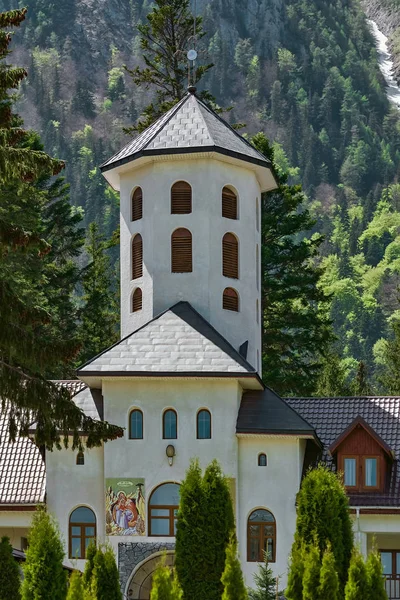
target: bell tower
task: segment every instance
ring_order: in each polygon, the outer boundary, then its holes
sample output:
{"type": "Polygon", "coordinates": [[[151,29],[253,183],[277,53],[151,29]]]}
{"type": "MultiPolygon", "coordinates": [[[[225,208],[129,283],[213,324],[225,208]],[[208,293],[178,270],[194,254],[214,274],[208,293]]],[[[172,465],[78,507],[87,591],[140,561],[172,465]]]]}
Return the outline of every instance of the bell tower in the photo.
{"type": "Polygon", "coordinates": [[[189,93],[166,114],[102,165],[101,170],[114,189],[120,190],[121,334],[124,338],[179,301],[186,300],[261,373],[261,256],[260,209],[261,193],[276,188],[270,162],[196,96],[192,87],[189,93]]]}

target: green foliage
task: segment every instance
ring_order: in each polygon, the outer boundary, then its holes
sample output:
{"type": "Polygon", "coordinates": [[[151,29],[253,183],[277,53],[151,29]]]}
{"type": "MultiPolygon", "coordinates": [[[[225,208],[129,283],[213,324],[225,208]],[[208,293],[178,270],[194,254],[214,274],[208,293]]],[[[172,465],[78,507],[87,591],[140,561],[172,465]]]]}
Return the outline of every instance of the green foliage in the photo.
{"type": "Polygon", "coordinates": [[[102,547],[98,545],[93,561],[93,569],[90,581],[90,591],[94,600],[122,600],[122,595],[120,590],[118,569],[116,563],[114,553],[110,546],[102,547]]]}
{"type": "MultiPolygon", "coordinates": [[[[262,240],[262,303],[264,307],[263,322],[263,380],[276,391],[282,394],[304,394],[312,392],[315,385],[313,380],[320,367],[321,353],[326,349],[332,338],[330,323],[327,313],[329,306],[329,300],[322,290],[317,287],[321,272],[314,262],[323,239],[317,235],[307,238],[304,233],[315,225],[309,213],[304,207],[304,197],[299,186],[288,186],[285,175],[276,175],[279,186],[277,190],[263,195],[261,232],[262,240]]],[[[273,153],[264,134],[259,134],[251,140],[257,149],[273,161],[273,153]]]]}
{"type": "Polygon", "coordinates": [[[23,567],[24,577],[21,588],[21,600],[65,600],[67,595],[67,573],[63,567],[64,551],[57,525],[52,517],[41,508],[34,514],[28,540],[29,544],[26,553],[26,561],[23,567]]]}
{"type": "Polygon", "coordinates": [[[217,462],[213,461],[206,469],[203,477],[198,462],[193,461],[180,488],[180,503],[176,537],[176,570],[183,594],[183,600],[189,600],[193,598],[200,600],[220,600],[223,590],[221,578],[225,565],[225,552],[234,528],[234,519],[232,502],[229,490],[228,482],[223,475],[217,462]]]}
{"type": "Polygon", "coordinates": [[[303,600],[303,580],[305,569],[305,563],[304,556],[306,553],[305,545],[293,544],[290,557],[287,588],[285,594],[288,600],[303,600]]]}
{"type": "Polygon", "coordinates": [[[262,564],[258,564],[258,570],[254,575],[254,581],[256,585],[256,590],[250,589],[248,591],[249,600],[276,600],[276,590],[277,584],[276,579],[268,563],[268,555],[264,551],[264,561],[262,564]]]}
{"type": "Polygon", "coordinates": [[[247,592],[245,587],[240,563],[237,552],[237,542],[233,535],[226,549],[226,554],[225,567],[221,579],[223,586],[222,600],[247,600],[248,598],[247,592]]]}
{"type": "Polygon", "coordinates": [[[315,545],[311,545],[305,555],[305,565],[303,579],[303,600],[315,600],[318,596],[320,585],[320,575],[321,565],[319,548],[315,545]]]}
{"type": "Polygon", "coordinates": [[[380,378],[380,380],[387,392],[392,395],[398,395],[400,392],[400,322],[394,322],[392,326],[393,332],[393,339],[385,340],[382,355],[382,368],[380,378]]]}
{"type": "Polygon", "coordinates": [[[69,585],[67,597],[67,600],[85,600],[84,591],[83,580],[82,575],[80,571],[74,571],[70,577],[69,581],[69,585]]]}
{"type": "Polygon", "coordinates": [[[91,540],[87,548],[86,553],[86,561],[84,570],[83,575],[83,585],[86,590],[90,590],[92,581],[94,566],[94,560],[96,555],[97,549],[96,542],[93,540],[91,540]]]}
{"type": "Polygon", "coordinates": [[[18,564],[14,558],[12,552],[12,547],[8,537],[2,537],[0,541],[0,600],[21,600],[20,587],[21,584],[20,575],[18,564]]]}
{"type": "Polygon", "coordinates": [[[364,560],[361,554],[358,550],[354,549],[352,555],[348,575],[348,580],[345,589],[345,600],[365,600],[366,598],[370,598],[369,593],[369,587],[367,577],[367,572],[364,560]]]}
{"type": "Polygon", "coordinates": [[[320,584],[318,592],[320,600],[339,600],[339,578],[336,569],[335,558],[329,544],[328,545],[323,555],[320,573],[320,584]]]}
{"type": "MultiPolygon", "coordinates": [[[[295,538],[292,551],[292,562],[296,572],[292,578],[294,583],[290,585],[297,588],[298,578],[297,572],[303,577],[302,571],[297,562],[305,559],[302,550],[314,545],[315,540],[318,546],[321,560],[325,551],[330,547],[334,556],[336,568],[339,577],[340,589],[343,590],[347,580],[347,576],[353,544],[353,535],[348,506],[348,499],[344,488],[338,477],[325,467],[321,466],[310,471],[304,479],[297,497],[297,516],[295,538]]],[[[292,600],[297,600],[295,594],[292,600]]]]}
{"type": "Polygon", "coordinates": [[[165,557],[162,558],[153,576],[151,593],[150,596],[150,600],[181,600],[181,594],[177,580],[171,572],[170,568],[165,565],[165,557]]]}
{"type": "Polygon", "coordinates": [[[366,563],[366,570],[369,590],[368,595],[369,600],[389,600],[385,588],[385,580],[383,576],[383,569],[380,554],[375,550],[369,554],[366,563]]]}

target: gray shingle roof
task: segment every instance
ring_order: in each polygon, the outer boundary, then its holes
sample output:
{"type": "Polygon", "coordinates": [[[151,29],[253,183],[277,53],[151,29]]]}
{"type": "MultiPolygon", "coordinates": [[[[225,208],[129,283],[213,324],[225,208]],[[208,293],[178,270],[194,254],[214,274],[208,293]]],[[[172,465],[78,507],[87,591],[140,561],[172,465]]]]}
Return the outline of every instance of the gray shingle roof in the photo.
{"type": "MultiPolygon", "coordinates": [[[[14,443],[9,441],[8,424],[8,411],[6,410],[0,414],[0,504],[15,504],[19,505],[40,503],[44,501],[46,484],[45,465],[38,447],[28,438],[18,437],[14,443]]],[[[80,392],[86,388],[85,384],[78,380],[53,382],[69,389],[72,397],[80,392]]]]}
{"type": "Polygon", "coordinates": [[[286,398],[287,403],[294,409],[314,427],[325,448],[324,459],[335,469],[332,459],[328,453],[328,448],[353,422],[359,415],[367,423],[395,454],[395,458],[385,493],[350,494],[350,502],[352,506],[400,506],[400,397],[349,397],[347,398],[286,398]]]}
{"type": "Polygon", "coordinates": [[[243,394],[239,410],[236,428],[236,433],[269,434],[294,434],[311,435],[315,436],[315,429],[271,389],[267,388],[262,391],[250,391],[243,394]]]}
{"type": "Polygon", "coordinates": [[[193,94],[188,93],[185,97],[147,129],[108,160],[100,167],[103,172],[142,156],[150,155],[190,152],[214,151],[229,155],[267,167],[271,166],[270,162],[218,115],[193,94]]]}
{"type": "Polygon", "coordinates": [[[124,374],[128,375],[159,374],[225,374],[249,374],[256,375],[254,368],[187,302],[180,302],[175,305],[114,345],[78,369],[78,376],[101,374],[124,374]]]}

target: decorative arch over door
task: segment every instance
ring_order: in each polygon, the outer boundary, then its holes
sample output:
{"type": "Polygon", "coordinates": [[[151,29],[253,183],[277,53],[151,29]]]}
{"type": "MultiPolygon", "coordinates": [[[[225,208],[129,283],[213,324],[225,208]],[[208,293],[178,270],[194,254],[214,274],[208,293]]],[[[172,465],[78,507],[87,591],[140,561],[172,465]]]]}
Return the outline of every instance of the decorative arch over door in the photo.
{"type": "MultiPolygon", "coordinates": [[[[153,575],[162,557],[163,552],[159,552],[153,554],[140,563],[134,571],[128,586],[127,593],[127,597],[131,600],[149,600],[151,591],[153,575]]],[[[166,565],[172,569],[175,563],[175,553],[171,550],[166,550],[166,565]]]]}

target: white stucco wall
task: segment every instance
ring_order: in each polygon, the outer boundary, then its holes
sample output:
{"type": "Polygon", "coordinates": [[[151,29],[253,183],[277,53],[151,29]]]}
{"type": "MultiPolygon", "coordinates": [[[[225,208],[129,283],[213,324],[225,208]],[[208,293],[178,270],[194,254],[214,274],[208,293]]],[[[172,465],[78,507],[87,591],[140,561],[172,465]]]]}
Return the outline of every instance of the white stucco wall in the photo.
{"type": "Polygon", "coordinates": [[[27,538],[32,517],[35,512],[29,511],[2,511],[0,513],[0,538],[6,536],[10,538],[10,542],[13,548],[21,550],[21,538],[27,538]]]}
{"type": "Polygon", "coordinates": [[[260,232],[256,222],[257,215],[256,200],[260,198],[260,188],[253,170],[211,159],[163,160],[137,169],[133,163],[131,169],[121,175],[121,329],[122,338],[180,300],[189,301],[237,350],[244,341],[249,340],[248,360],[257,369],[257,349],[260,354],[261,330],[256,317],[256,300],[260,301],[260,259],[258,263],[258,278],[256,270],[256,246],[260,244],[260,232]],[[192,232],[193,273],[171,273],[171,233],[179,227],[185,227],[192,232]],[[227,232],[233,232],[239,240],[239,280],[222,277],[222,237],[227,232]],[[170,191],[173,184],[180,180],[185,180],[192,185],[192,213],[187,215],[170,215],[170,191]],[[221,196],[224,185],[232,185],[238,193],[239,219],[233,220],[221,217],[221,196]],[[131,281],[131,239],[137,233],[142,234],[144,270],[142,278],[131,281]],[[222,294],[225,287],[232,287],[238,291],[240,298],[240,313],[222,309],[222,294]],[[143,219],[131,223],[131,194],[138,185],[143,189],[143,219]],[[131,314],[131,294],[136,287],[141,287],[143,294],[143,310],[131,314]]]}
{"type": "Polygon", "coordinates": [[[50,512],[58,521],[62,538],[65,546],[66,557],[65,564],[79,568],[83,568],[85,561],[81,560],[69,561],[68,556],[68,531],[69,515],[78,506],[84,505],[92,509],[96,516],[97,532],[97,537],[100,541],[104,541],[105,520],[104,515],[104,472],[103,447],[85,451],[85,465],[76,465],[77,452],[70,449],[50,452],[46,452],[47,492],[47,505],[50,512]]]}
{"type": "Polygon", "coordinates": [[[299,440],[295,437],[287,437],[247,436],[239,438],[239,507],[238,534],[240,546],[240,553],[243,571],[247,585],[254,586],[253,576],[257,569],[257,562],[247,562],[247,521],[251,512],[258,508],[264,508],[273,513],[276,523],[276,562],[270,564],[275,575],[280,577],[279,589],[283,589],[288,581],[286,576],[288,559],[292,544],[296,521],[295,499],[300,485],[300,475],[299,462],[301,455],[299,440]],[[258,455],[261,451],[267,454],[267,467],[258,467],[258,455]]]}

